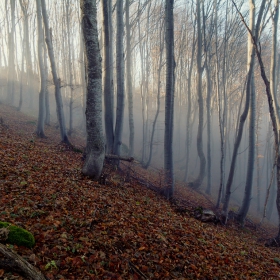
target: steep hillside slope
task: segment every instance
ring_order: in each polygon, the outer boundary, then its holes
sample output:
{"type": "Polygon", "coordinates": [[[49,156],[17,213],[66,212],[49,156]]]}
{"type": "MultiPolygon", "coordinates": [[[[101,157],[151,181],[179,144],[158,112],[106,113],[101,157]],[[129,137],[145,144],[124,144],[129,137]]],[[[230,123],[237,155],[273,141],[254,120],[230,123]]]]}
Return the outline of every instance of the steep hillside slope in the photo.
{"type": "MultiPolygon", "coordinates": [[[[59,132],[53,127],[46,127],[47,139],[39,139],[34,136],[37,121],[3,105],[0,105],[0,116],[2,120],[0,126],[0,221],[10,222],[25,228],[34,234],[37,243],[33,249],[13,246],[13,249],[42,271],[50,279],[263,279],[280,279],[280,252],[278,248],[267,248],[260,242],[258,233],[243,229],[233,224],[227,227],[217,224],[203,223],[193,218],[191,211],[182,212],[176,211],[176,207],[152,190],[148,189],[135,179],[126,180],[124,175],[107,167],[106,185],[93,182],[81,174],[82,156],[59,143],[59,132]]],[[[191,210],[193,205],[208,200],[185,188],[184,201],[189,201],[187,210],[191,210]]],[[[0,268],[0,278],[13,279],[22,279],[0,268]]],[[[83,145],[78,139],[71,139],[75,145],[83,145]]],[[[184,188],[178,195],[183,196],[184,188]]],[[[152,178],[154,185],[158,181],[152,178]]]]}

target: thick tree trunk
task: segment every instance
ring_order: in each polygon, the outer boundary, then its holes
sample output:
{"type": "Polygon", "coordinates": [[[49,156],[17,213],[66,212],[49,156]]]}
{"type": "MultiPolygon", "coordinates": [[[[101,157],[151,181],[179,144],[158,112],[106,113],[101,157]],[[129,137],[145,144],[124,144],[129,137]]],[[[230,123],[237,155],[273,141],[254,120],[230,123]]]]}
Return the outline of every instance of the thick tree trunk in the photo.
{"type": "Polygon", "coordinates": [[[165,24],[166,56],[166,85],[165,108],[165,121],[164,144],[164,164],[165,174],[166,196],[168,199],[172,197],[174,192],[174,186],[173,153],[173,135],[174,103],[175,71],[174,44],[174,20],[173,16],[174,0],[165,0],[165,24]]]}
{"type": "Polygon", "coordinates": [[[103,136],[102,119],[102,73],[101,58],[98,39],[97,18],[97,13],[96,0],[82,0],[80,1],[82,16],[82,26],[85,44],[86,65],[87,79],[87,90],[86,113],[87,142],[86,151],[86,159],[82,170],[84,174],[96,180],[98,180],[102,172],[105,154],[105,145],[103,136]]]}

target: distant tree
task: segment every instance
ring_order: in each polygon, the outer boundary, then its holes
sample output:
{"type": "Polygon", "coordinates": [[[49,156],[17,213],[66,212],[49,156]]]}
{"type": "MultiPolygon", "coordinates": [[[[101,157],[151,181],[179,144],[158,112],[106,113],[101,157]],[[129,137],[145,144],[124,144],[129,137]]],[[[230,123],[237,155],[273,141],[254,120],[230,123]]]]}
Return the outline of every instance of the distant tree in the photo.
{"type": "Polygon", "coordinates": [[[70,30],[70,21],[71,13],[73,12],[70,4],[69,0],[67,0],[65,4],[66,8],[66,23],[67,37],[68,57],[68,62],[67,69],[68,67],[69,84],[70,90],[69,111],[69,123],[68,134],[70,137],[73,132],[73,113],[74,107],[73,109],[74,103],[74,75],[73,71],[74,57],[72,57],[72,49],[73,49],[70,30]]]}
{"type": "MultiPolygon", "coordinates": [[[[23,42],[24,40],[23,47],[23,56],[25,60],[26,64],[26,76],[27,74],[26,82],[27,88],[26,93],[28,93],[24,99],[26,99],[27,96],[31,99],[32,99],[34,95],[32,81],[33,71],[31,55],[31,51],[29,26],[29,20],[30,16],[28,12],[29,6],[30,8],[30,4],[29,0],[27,1],[19,0],[19,1],[23,15],[23,42]]],[[[22,104],[19,104],[18,110],[20,110],[22,104]]]]}
{"type": "Polygon", "coordinates": [[[82,17],[82,27],[85,45],[86,67],[87,94],[86,107],[86,126],[87,134],[86,157],[82,172],[86,175],[96,180],[100,177],[103,167],[105,152],[105,144],[103,136],[102,119],[102,75],[101,58],[98,39],[97,18],[97,13],[96,0],[81,0],[80,2],[82,17]]]}
{"type": "MultiPolygon", "coordinates": [[[[11,30],[8,30],[8,51],[9,55],[8,64],[8,72],[7,91],[7,102],[9,105],[13,105],[15,97],[15,79],[16,75],[15,64],[15,0],[10,0],[11,12],[11,30]]],[[[7,2],[6,0],[6,4],[7,6],[7,2]]],[[[8,27],[9,29],[9,24],[8,27]]]]}
{"type": "MultiPolygon", "coordinates": [[[[246,119],[248,115],[250,104],[251,86],[252,76],[253,78],[254,61],[256,52],[256,48],[252,44],[248,53],[247,71],[246,88],[246,97],[244,109],[242,114],[241,114],[236,137],[234,144],[233,152],[230,167],[228,178],[226,186],[225,199],[223,206],[223,218],[225,222],[227,221],[228,211],[231,193],[231,188],[235,171],[236,160],[240,143],[242,138],[243,130],[246,119]]],[[[265,0],[263,0],[261,5],[255,30],[255,34],[254,38],[255,42],[258,42],[258,39],[261,21],[265,6],[265,0]]],[[[252,39],[251,29],[250,31],[248,39],[249,45],[252,39]]]]}
{"type": "Polygon", "coordinates": [[[130,0],[126,0],[125,4],[126,16],[125,20],[126,24],[125,23],[126,29],[126,88],[128,100],[128,109],[129,115],[128,113],[129,121],[129,156],[133,156],[134,152],[134,128],[133,107],[133,101],[132,82],[132,78],[131,71],[132,73],[131,64],[131,35],[130,14],[130,0]]]}
{"type": "Polygon", "coordinates": [[[114,153],[113,152],[114,134],[114,126],[113,122],[114,118],[114,101],[113,80],[113,70],[112,72],[113,65],[113,61],[111,53],[113,46],[113,38],[111,37],[112,33],[110,29],[112,28],[111,23],[112,19],[111,8],[112,10],[111,4],[112,6],[111,0],[102,0],[103,16],[103,30],[104,34],[103,38],[104,38],[103,48],[104,66],[105,70],[104,71],[104,101],[105,121],[106,143],[106,152],[110,154],[114,153]]]}
{"type": "Polygon", "coordinates": [[[60,78],[58,78],[55,60],[53,45],[49,26],[49,22],[47,13],[45,0],[41,0],[42,8],[42,13],[44,22],[46,41],[51,67],[55,89],[55,95],[57,110],[57,116],[59,124],[60,129],[60,133],[62,141],[63,142],[67,144],[70,144],[67,134],[63,109],[63,104],[61,94],[61,82],[60,78]]]}
{"type": "Polygon", "coordinates": [[[115,132],[113,150],[113,154],[120,156],[120,150],[122,142],[122,137],[124,117],[124,108],[125,104],[124,95],[124,60],[123,37],[124,30],[123,13],[123,0],[117,0],[116,4],[117,12],[117,21],[116,44],[116,65],[117,87],[117,100],[116,115],[115,132]]]}
{"type": "MultiPolygon", "coordinates": [[[[251,198],[253,180],[253,176],[255,160],[255,150],[256,116],[256,100],[254,76],[254,72],[253,72],[250,86],[249,91],[250,89],[250,94],[249,117],[249,143],[248,154],[247,173],[245,187],[244,195],[241,208],[239,209],[238,216],[239,221],[243,226],[247,213],[248,213],[252,197],[251,198]]],[[[249,0],[250,10],[250,20],[249,27],[253,35],[255,36],[255,0],[249,0]]],[[[252,39],[251,38],[251,34],[248,34],[248,57],[253,49],[252,39]]],[[[254,64],[253,67],[254,70],[254,64]]]]}
{"type": "Polygon", "coordinates": [[[173,142],[174,102],[175,72],[174,44],[174,18],[173,14],[174,4],[174,0],[165,0],[165,20],[166,60],[166,85],[165,108],[165,121],[164,144],[164,165],[165,173],[166,195],[168,199],[172,197],[174,193],[174,181],[173,158],[173,142]]]}
{"type": "Polygon", "coordinates": [[[199,115],[197,137],[197,150],[200,161],[200,166],[199,173],[196,179],[194,180],[193,185],[194,188],[198,188],[200,187],[205,176],[206,161],[205,156],[203,150],[203,135],[204,115],[204,111],[202,85],[202,74],[203,70],[202,63],[202,39],[201,20],[201,16],[200,1],[202,0],[196,0],[197,9],[196,7],[197,30],[197,56],[196,54],[197,62],[197,91],[198,101],[199,115]]]}

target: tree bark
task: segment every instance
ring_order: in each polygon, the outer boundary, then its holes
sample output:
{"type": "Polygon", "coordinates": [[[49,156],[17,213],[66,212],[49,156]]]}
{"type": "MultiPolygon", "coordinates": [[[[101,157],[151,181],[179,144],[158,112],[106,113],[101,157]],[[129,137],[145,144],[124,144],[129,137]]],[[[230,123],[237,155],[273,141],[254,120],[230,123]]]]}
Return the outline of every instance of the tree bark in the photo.
{"type": "Polygon", "coordinates": [[[0,255],[4,256],[0,258],[0,268],[11,270],[23,276],[27,279],[34,280],[46,280],[46,279],[42,273],[20,256],[4,245],[0,243],[0,255]]]}
{"type": "Polygon", "coordinates": [[[202,73],[203,71],[201,63],[202,55],[202,42],[201,29],[200,6],[200,1],[202,0],[197,0],[197,6],[196,10],[197,14],[197,94],[198,98],[199,116],[199,120],[197,136],[197,150],[200,161],[200,166],[199,173],[197,177],[192,184],[194,188],[198,188],[200,187],[205,176],[206,162],[205,156],[203,150],[203,132],[204,112],[203,114],[204,107],[203,103],[202,82],[202,73]]]}
{"type": "Polygon", "coordinates": [[[123,38],[124,25],[123,20],[123,0],[117,0],[116,5],[117,3],[117,23],[116,46],[116,60],[117,82],[117,101],[116,116],[115,133],[113,149],[113,153],[116,155],[120,155],[120,149],[122,142],[122,136],[124,116],[124,105],[125,107],[124,100],[124,61],[123,38]]]}
{"type": "Polygon", "coordinates": [[[164,143],[164,158],[165,180],[165,190],[167,199],[172,198],[174,191],[174,181],[173,158],[173,136],[174,104],[175,70],[174,43],[174,19],[173,14],[174,4],[174,0],[165,0],[165,24],[166,56],[166,85],[165,108],[165,120],[164,143]]]}
{"type": "Polygon", "coordinates": [[[98,180],[102,172],[105,154],[105,145],[103,136],[102,119],[102,73],[101,58],[98,39],[97,18],[97,13],[96,0],[81,0],[80,3],[82,15],[82,26],[85,45],[87,84],[86,118],[87,139],[86,152],[86,157],[82,172],[93,179],[98,180]]]}
{"type": "Polygon", "coordinates": [[[113,38],[110,37],[111,32],[110,31],[110,21],[109,17],[113,16],[109,12],[109,7],[110,1],[106,0],[102,0],[103,10],[103,23],[104,41],[103,46],[104,68],[105,68],[103,85],[104,83],[104,99],[105,121],[106,143],[106,153],[113,153],[114,133],[114,128],[113,121],[114,117],[113,108],[114,101],[113,88],[111,84],[113,77],[111,77],[112,73],[111,69],[113,63],[112,58],[110,55],[110,50],[112,47],[112,42],[113,38]]]}
{"type": "Polygon", "coordinates": [[[36,0],[37,18],[37,25],[38,47],[38,59],[39,63],[40,79],[40,83],[39,102],[39,106],[38,119],[36,133],[38,137],[44,138],[45,136],[44,130],[45,118],[45,98],[46,84],[45,67],[43,57],[44,51],[43,46],[44,42],[43,38],[43,34],[41,4],[41,0],[36,0]]]}
{"type": "MultiPolygon", "coordinates": [[[[223,212],[222,216],[225,223],[227,222],[228,210],[231,193],[231,188],[233,180],[235,170],[235,166],[238,150],[242,137],[244,124],[248,114],[250,102],[250,97],[251,81],[253,74],[254,57],[255,57],[256,50],[255,46],[250,51],[248,47],[248,68],[246,90],[246,98],[244,110],[240,118],[237,134],[234,145],[234,148],[231,161],[230,169],[227,182],[226,187],[225,199],[223,207],[223,212]]],[[[248,41],[252,39],[253,37],[254,43],[258,42],[259,28],[262,17],[263,12],[265,3],[265,0],[263,0],[260,9],[256,26],[255,32],[255,36],[253,36],[252,31],[248,27],[249,35],[248,33],[249,38],[248,41]]]]}
{"type": "Polygon", "coordinates": [[[129,129],[129,157],[133,156],[134,152],[134,126],[133,107],[133,101],[132,82],[132,78],[131,71],[132,73],[131,64],[131,37],[130,16],[130,1],[126,0],[125,4],[126,12],[126,86],[128,101],[128,107],[129,129]]]}
{"type": "Polygon", "coordinates": [[[15,0],[10,0],[11,10],[11,32],[8,28],[8,48],[9,58],[8,71],[7,92],[7,102],[10,106],[14,104],[15,92],[15,79],[16,75],[15,64],[15,0]]]}

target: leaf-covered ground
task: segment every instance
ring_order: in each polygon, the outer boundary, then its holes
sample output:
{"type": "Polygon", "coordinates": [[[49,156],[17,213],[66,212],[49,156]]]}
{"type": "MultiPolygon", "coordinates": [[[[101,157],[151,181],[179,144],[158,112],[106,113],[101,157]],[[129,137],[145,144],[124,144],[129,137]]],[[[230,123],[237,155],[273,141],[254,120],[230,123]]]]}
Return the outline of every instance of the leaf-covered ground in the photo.
{"type": "MultiPolygon", "coordinates": [[[[47,139],[39,139],[35,137],[36,120],[26,116],[7,106],[0,105],[0,143],[0,220],[20,225],[34,234],[37,245],[32,249],[14,246],[13,249],[42,271],[50,279],[262,279],[280,279],[280,250],[275,248],[267,248],[260,242],[258,233],[243,229],[233,224],[228,227],[200,222],[192,217],[191,212],[180,213],[168,202],[156,193],[133,180],[126,182],[121,174],[111,170],[106,179],[106,185],[101,185],[81,175],[82,158],[81,154],[70,150],[59,142],[59,131],[52,127],[46,127],[47,139]]],[[[22,279],[21,277],[0,269],[0,279],[22,279]]],[[[188,194],[198,200],[207,202],[202,196],[186,189],[184,194],[186,201],[189,199],[188,194]]],[[[71,140],[76,145],[83,145],[76,139],[71,140]]]]}

